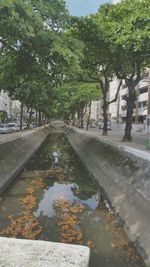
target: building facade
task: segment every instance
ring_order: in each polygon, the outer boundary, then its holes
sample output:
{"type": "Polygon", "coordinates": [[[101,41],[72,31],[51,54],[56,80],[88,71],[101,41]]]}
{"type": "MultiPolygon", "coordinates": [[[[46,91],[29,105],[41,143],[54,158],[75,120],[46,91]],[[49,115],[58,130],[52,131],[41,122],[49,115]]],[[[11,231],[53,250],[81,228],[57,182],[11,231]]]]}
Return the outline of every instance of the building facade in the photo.
{"type": "Polygon", "coordinates": [[[1,90],[0,95],[0,113],[3,114],[0,119],[1,121],[6,122],[16,121],[17,123],[17,118],[19,118],[20,110],[20,102],[17,100],[11,100],[11,99],[8,95],[8,93],[3,90],[1,90]]]}
{"type": "Polygon", "coordinates": [[[100,119],[102,112],[101,103],[100,99],[99,101],[92,101],[91,110],[91,117],[90,115],[91,120],[92,120],[96,121],[100,119]]]}
{"type": "MultiPolygon", "coordinates": [[[[143,74],[139,83],[136,88],[137,94],[137,98],[133,112],[133,122],[137,123],[141,123],[143,124],[144,122],[150,114],[150,71],[148,70],[143,74]]],[[[119,93],[118,100],[114,103],[110,104],[109,109],[109,115],[111,118],[116,120],[120,122],[124,122],[126,120],[127,108],[126,99],[128,96],[128,89],[124,81],[123,82],[123,83],[119,93]]],[[[117,85],[118,81],[114,80],[111,84],[110,87],[109,98],[111,101],[114,97],[117,89],[117,85]]]]}

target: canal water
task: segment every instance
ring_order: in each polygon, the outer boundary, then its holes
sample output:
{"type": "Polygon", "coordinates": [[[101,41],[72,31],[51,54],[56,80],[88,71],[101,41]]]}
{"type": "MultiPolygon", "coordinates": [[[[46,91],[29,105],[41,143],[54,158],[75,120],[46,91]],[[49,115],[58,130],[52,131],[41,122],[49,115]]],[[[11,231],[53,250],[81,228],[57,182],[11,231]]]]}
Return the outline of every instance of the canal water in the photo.
{"type": "Polygon", "coordinates": [[[0,202],[0,235],[10,237],[60,242],[74,244],[79,244],[88,246],[91,250],[90,267],[140,267],[145,266],[137,252],[134,246],[130,241],[121,227],[120,223],[113,213],[101,191],[100,187],[94,179],[89,176],[63,134],[52,134],[47,139],[43,145],[30,161],[14,182],[5,193],[0,202]]]}

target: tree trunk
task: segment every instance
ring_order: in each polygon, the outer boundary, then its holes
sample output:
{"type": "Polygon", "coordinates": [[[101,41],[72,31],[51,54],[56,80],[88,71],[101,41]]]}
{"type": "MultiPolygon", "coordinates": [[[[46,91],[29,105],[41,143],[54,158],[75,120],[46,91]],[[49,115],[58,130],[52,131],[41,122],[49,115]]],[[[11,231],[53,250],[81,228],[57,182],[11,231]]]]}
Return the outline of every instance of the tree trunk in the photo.
{"type": "Polygon", "coordinates": [[[80,118],[80,128],[83,129],[84,128],[84,124],[83,117],[85,115],[82,114],[80,118]]]}
{"type": "Polygon", "coordinates": [[[78,116],[78,127],[82,129],[83,127],[83,115],[84,117],[83,111],[79,111],[78,116]]]}
{"type": "Polygon", "coordinates": [[[72,126],[76,125],[75,124],[75,115],[73,115],[72,118],[72,126]]]}
{"type": "Polygon", "coordinates": [[[21,105],[20,118],[20,131],[22,131],[23,117],[23,103],[21,101],[21,105]]]}
{"type": "Polygon", "coordinates": [[[36,126],[38,126],[38,113],[36,109],[36,116],[35,120],[36,122],[36,126]]]}
{"type": "Polygon", "coordinates": [[[31,128],[30,127],[32,115],[32,107],[31,110],[30,110],[28,119],[27,124],[27,129],[31,128]]]}
{"type": "Polygon", "coordinates": [[[108,78],[105,74],[104,72],[104,76],[103,79],[100,80],[100,85],[102,90],[103,96],[103,103],[102,107],[103,111],[103,117],[104,121],[103,130],[103,135],[107,135],[107,130],[108,114],[108,106],[109,104],[107,100],[109,90],[110,82],[108,78]]]}
{"type": "Polygon", "coordinates": [[[108,119],[107,110],[108,108],[107,101],[104,101],[103,106],[103,114],[104,122],[103,131],[103,135],[107,135],[107,125],[108,119]]]}
{"type": "Polygon", "coordinates": [[[41,111],[39,110],[38,122],[38,126],[41,126],[42,122],[41,124],[41,111]]]}
{"type": "Polygon", "coordinates": [[[87,120],[87,125],[86,129],[88,132],[90,118],[91,114],[91,102],[90,100],[89,108],[89,112],[87,120]]]}
{"type": "Polygon", "coordinates": [[[132,123],[133,109],[135,104],[136,98],[135,86],[134,88],[133,86],[129,88],[129,97],[127,99],[127,110],[126,121],[125,134],[123,138],[123,141],[127,141],[131,142],[132,140],[131,132],[132,128],[132,123]]]}

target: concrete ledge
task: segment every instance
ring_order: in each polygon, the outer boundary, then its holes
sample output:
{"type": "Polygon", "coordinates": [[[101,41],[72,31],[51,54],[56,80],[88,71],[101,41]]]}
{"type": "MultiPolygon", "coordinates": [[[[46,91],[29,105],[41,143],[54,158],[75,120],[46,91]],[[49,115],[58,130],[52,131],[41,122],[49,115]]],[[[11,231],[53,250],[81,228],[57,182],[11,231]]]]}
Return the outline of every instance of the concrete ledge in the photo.
{"type": "Polygon", "coordinates": [[[134,156],[140,159],[141,159],[145,160],[150,161],[150,152],[139,149],[137,149],[133,147],[129,146],[126,143],[126,145],[114,143],[108,140],[105,140],[99,137],[100,138],[94,137],[98,140],[99,140],[104,143],[113,146],[111,147],[115,147],[120,150],[128,153],[132,155],[130,156],[134,156]]]}
{"type": "Polygon", "coordinates": [[[22,136],[4,143],[0,144],[0,194],[6,189],[9,184],[23,168],[36,151],[41,145],[48,135],[49,133],[49,128],[47,127],[45,128],[41,128],[31,131],[24,133],[22,136]]]}
{"type": "Polygon", "coordinates": [[[132,154],[137,157],[145,160],[150,161],[150,153],[148,152],[137,149],[127,146],[121,146],[124,151],[132,154]]]}
{"type": "Polygon", "coordinates": [[[35,241],[14,239],[4,238],[0,238],[0,266],[3,267],[28,267],[26,266],[33,267],[88,267],[89,261],[90,251],[88,247],[58,243],[49,242],[45,241],[35,241]]]}
{"type": "Polygon", "coordinates": [[[104,190],[116,213],[122,220],[124,227],[130,238],[135,244],[139,252],[149,267],[150,265],[150,194],[150,169],[149,162],[145,161],[141,162],[131,157],[126,153],[118,148],[89,135],[72,128],[66,128],[66,134],[72,146],[80,158],[86,168],[99,183],[104,190]]]}

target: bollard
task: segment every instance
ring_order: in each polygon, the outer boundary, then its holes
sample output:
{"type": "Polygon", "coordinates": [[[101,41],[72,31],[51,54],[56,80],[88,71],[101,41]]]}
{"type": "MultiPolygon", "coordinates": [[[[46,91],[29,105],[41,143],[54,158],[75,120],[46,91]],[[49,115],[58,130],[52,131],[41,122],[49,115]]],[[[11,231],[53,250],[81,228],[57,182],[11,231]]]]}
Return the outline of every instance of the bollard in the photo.
{"type": "Polygon", "coordinates": [[[150,150],[150,139],[146,139],[145,141],[145,145],[147,150],[150,150]]]}

